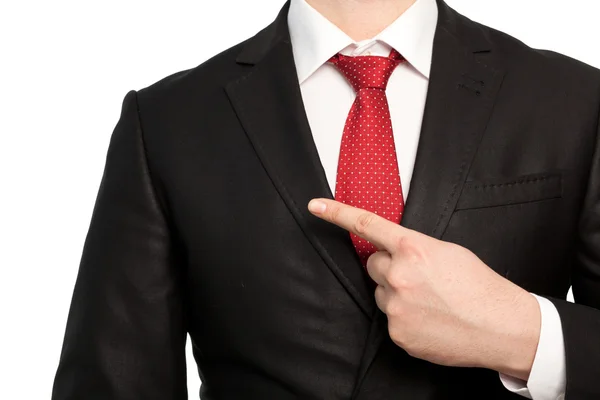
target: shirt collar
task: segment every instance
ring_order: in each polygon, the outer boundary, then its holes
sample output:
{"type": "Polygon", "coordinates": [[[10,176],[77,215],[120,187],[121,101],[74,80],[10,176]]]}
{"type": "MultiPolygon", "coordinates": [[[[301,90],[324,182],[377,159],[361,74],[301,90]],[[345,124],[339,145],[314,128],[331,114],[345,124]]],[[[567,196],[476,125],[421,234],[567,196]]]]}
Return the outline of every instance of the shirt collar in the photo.
{"type": "MultiPolygon", "coordinates": [[[[288,24],[292,46],[299,82],[301,83],[309,77],[332,56],[351,45],[358,45],[350,37],[303,0],[291,0],[288,16],[288,24]]],[[[383,42],[400,52],[412,66],[424,76],[429,79],[432,56],[433,42],[438,16],[438,8],[435,0],[418,0],[389,26],[372,39],[383,42]]],[[[361,45],[369,41],[360,41],[361,45]]]]}

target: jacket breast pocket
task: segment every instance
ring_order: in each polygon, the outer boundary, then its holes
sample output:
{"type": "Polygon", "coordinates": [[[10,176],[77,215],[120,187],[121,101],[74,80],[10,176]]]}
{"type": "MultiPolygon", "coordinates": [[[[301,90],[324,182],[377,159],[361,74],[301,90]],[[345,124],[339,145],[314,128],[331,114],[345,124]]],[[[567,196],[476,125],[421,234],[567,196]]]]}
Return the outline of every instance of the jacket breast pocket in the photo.
{"type": "Polygon", "coordinates": [[[562,197],[563,185],[563,176],[561,172],[552,172],[550,173],[541,173],[525,175],[511,178],[495,178],[484,181],[467,181],[465,184],[458,201],[456,210],[462,210],[510,205],[554,199],[562,197]]]}

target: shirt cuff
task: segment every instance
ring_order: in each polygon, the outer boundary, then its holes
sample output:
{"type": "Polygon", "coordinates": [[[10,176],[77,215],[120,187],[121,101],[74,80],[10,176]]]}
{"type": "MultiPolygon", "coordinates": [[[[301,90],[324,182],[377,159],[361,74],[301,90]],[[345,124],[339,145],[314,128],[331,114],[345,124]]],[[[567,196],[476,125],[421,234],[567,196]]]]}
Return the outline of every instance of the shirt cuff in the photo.
{"type": "Polygon", "coordinates": [[[566,373],[565,352],[562,327],[560,317],[556,308],[548,299],[532,294],[539,303],[541,314],[541,326],[539,342],[528,382],[500,373],[500,379],[507,390],[533,400],[563,400],[566,386],[566,373]]]}

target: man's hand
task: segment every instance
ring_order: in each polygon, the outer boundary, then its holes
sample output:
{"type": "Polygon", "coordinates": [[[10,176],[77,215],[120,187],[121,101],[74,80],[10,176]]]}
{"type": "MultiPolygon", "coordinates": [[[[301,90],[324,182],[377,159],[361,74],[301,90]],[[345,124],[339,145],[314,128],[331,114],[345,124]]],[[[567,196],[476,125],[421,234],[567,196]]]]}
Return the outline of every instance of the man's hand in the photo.
{"type": "Polygon", "coordinates": [[[442,365],[489,368],[527,381],[537,349],[541,323],[539,305],[532,295],[495,272],[468,249],[452,243],[441,241],[391,222],[373,213],[328,199],[313,199],[309,204],[309,210],[316,216],[333,223],[373,243],[379,250],[368,258],[367,272],[378,285],[375,291],[375,298],[379,309],[387,315],[389,333],[392,340],[412,356],[442,365]]]}

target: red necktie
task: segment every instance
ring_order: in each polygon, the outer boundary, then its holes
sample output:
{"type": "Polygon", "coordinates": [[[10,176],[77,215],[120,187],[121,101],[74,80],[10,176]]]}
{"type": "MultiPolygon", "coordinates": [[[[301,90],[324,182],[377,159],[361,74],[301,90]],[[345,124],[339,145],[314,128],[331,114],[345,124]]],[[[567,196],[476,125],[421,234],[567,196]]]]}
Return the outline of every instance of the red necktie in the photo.
{"type": "MultiPolygon", "coordinates": [[[[341,143],[335,191],[335,199],[346,204],[373,212],[395,223],[400,223],[404,207],[404,203],[392,129],[389,108],[385,91],[388,80],[396,66],[405,60],[396,50],[392,50],[389,57],[371,56],[346,56],[339,54],[329,59],[351,84],[357,94],[347,118],[341,143]]],[[[369,256],[378,250],[374,245],[350,232],[351,239],[364,267],[369,256]]]]}

